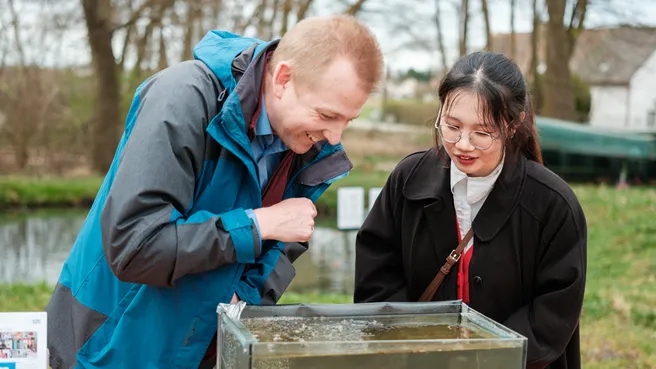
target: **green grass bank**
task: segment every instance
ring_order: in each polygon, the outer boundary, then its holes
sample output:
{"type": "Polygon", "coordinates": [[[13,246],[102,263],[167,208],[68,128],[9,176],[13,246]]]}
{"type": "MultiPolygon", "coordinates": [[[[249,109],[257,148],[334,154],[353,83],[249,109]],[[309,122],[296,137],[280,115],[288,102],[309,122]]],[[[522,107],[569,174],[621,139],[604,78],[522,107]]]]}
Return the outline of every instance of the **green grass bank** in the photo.
{"type": "MultiPolygon", "coordinates": [[[[605,369],[628,368],[648,369],[655,368],[656,356],[656,232],[656,188],[632,188],[620,190],[611,187],[575,185],[574,189],[580,200],[587,216],[588,232],[588,259],[587,284],[582,323],[582,346],[584,367],[605,369]]],[[[0,178],[0,201],[6,206],[32,206],[55,203],[83,204],[94,196],[100,183],[99,179],[71,180],[48,179],[42,183],[15,178],[0,178]]],[[[48,302],[52,286],[43,285],[0,285],[0,311],[43,310],[48,302]]],[[[352,303],[352,297],[347,295],[333,295],[314,292],[301,294],[290,293],[283,296],[281,303],[352,303]]],[[[387,172],[356,170],[338,184],[341,186],[358,185],[367,187],[383,185],[387,176],[387,172]]],[[[336,187],[329,190],[317,204],[324,214],[331,214],[336,206],[336,187]]]]}

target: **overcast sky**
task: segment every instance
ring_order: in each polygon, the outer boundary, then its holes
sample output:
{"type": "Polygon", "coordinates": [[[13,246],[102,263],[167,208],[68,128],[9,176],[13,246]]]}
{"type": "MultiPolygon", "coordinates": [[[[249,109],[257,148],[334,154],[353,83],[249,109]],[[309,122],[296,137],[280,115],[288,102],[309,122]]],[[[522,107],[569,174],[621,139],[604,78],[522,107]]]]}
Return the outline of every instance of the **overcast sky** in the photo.
{"type": "MultiPolygon", "coordinates": [[[[436,30],[434,22],[435,0],[367,0],[361,18],[371,27],[379,39],[390,67],[395,70],[436,68],[439,64],[439,55],[436,50],[436,30]],[[405,32],[396,30],[396,25],[409,22],[413,24],[413,31],[428,42],[411,50],[398,48],[406,44],[411,37],[405,32]]],[[[41,32],[41,19],[33,14],[39,14],[39,2],[24,0],[18,0],[17,5],[23,17],[21,30],[24,47],[28,60],[36,60],[43,65],[81,65],[88,64],[90,60],[84,24],[80,22],[63,33],[54,32],[44,38],[41,32]],[[53,40],[64,40],[61,42],[50,42],[53,40]]],[[[619,23],[656,26],[656,0],[591,0],[586,22],[587,27],[613,26],[619,23]]],[[[442,24],[449,62],[453,61],[458,55],[458,15],[453,4],[460,1],[452,0],[441,0],[442,24]]],[[[508,33],[510,29],[510,0],[488,0],[491,14],[491,28],[493,33],[508,33]]],[[[479,0],[470,0],[471,12],[469,30],[469,43],[470,51],[483,46],[485,42],[484,26],[479,0]]],[[[515,21],[517,32],[530,32],[532,28],[532,0],[516,0],[518,4],[515,21]]],[[[327,14],[344,9],[343,5],[334,0],[316,0],[312,14],[327,14]]],[[[0,0],[0,26],[8,27],[9,15],[5,0],[0,0]]],[[[0,48],[13,38],[13,33],[4,28],[0,40],[0,48]]],[[[71,1],[64,13],[80,12],[78,1],[71,1]]],[[[120,49],[120,37],[115,37],[116,55],[120,49]]],[[[171,45],[171,56],[179,55],[175,45],[171,45]]],[[[9,53],[8,60],[16,55],[9,53]]]]}
{"type": "MultiPolygon", "coordinates": [[[[656,0],[591,0],[585,24],[590,28],[614,26],[620,23],[656,26],[656,0]]],[[[433,45],[434,50],[418,50],[387,53],[387,59],[393,69],[406,69],[413,66],[418,69],[435,68],[440,64],[435,41],[433,45]]],[[[442,27],[444,34],[448,57],[451,62],[459,56],[458,30],[458,16],[451,1],[442,0],[441,5],[443,23],[442,27]]],[[[469,51],[485,46],[485,35],[484,22],[480,5],[480,0],[468,0],[472,9],[468,33],[469,51]]],[[[487,0],[491,11],[490,20],[492,33],[510,33],[510,0],[487,0]]],[[[522,0],[515,0],[518,5],[515,16],[515,22],[516,32],[531,32],[533,19],[532,10],[532,1],[522,0]]],[[[424,25],[424,34],[430,34],[430,39],[436,40],[436,29],[431,18],[435,11],[434,1],[427,1],[423,0],[418,13],[425,15],[416,21],[424,25]]],[[[399,36],[395,36],[385,24],[377,19],[369,22],[373,30],[378,35],[385,50],[389,51],[394,49],[399,36]]]]}

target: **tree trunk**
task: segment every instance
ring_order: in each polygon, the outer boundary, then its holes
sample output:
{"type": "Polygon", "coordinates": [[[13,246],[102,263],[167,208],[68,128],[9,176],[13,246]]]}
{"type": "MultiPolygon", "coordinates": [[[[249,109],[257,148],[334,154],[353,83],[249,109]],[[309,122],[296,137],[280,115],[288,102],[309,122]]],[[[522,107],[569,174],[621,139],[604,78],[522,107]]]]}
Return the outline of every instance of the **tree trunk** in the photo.
{"type": "Polygon", "coordinates": [[[96,114],[92,131],[92,167],[96,172],[103,173],[108,170],[112,162],[119,136],[120,93],[118,69],[114,57],[112,46],[112,31],[111,26],[112,10],[110,0],[82,0],[93,64],[97,78],[96,114]]]}
{"type": "Polygon", "coordinates": [[[209,22],[203,26],[203,33],[201,37],[206,33],[216,28],[219,23],[219,17],[221,13],[223,4],[222,0],[210,0],[210,17],[202,17],[202,10],[201,13],[201,18],[207,18],[204,20],[209,20],[209,22]]]}
{"type": "Polygon", "coordinates": [[[23,135],[19,135],[19,140],[14,141],[12,145],[14,150],[14,159],[17,169],[21,171],[25,169],[29,160],[29,143],[27,139],[23,135]]]}
{"type": "Polygon", "coordinates": [[[358,0],[348,8],[345,12],[345,14],[356,15],[362,10],[362,7],[365,1],[366,0],[358,0]]]}
{"type": "Polygon", "coordinates": [[[569,37],[568,33],[564,25],[564,17],[566,4],[566,0],[549,0],[547,4],[549,14],[547,44],[547,68],[546,77],[544,80],[544,105],[542,111],[543,115],[560,119],[569,120],[575,120],[576,116],[574,106],[574,99],[569,67],[568,63],[570,54],[569,37]]]}
{"type": "Polygon", "coordinates": [[[304,0],[300,2],[299,9],[298,8],[297,17],[298,21],[302,20],[303,19],[307,16],[307,13],[313,1],[314,0],[304,0]]]}
{"type": "Polygon", "coordinates": [[[539,53],[540,25],[540,19],[538,9],[538,0],[533,0],[533,30],[531,36],[531,64],[529,76],[530,80],[532,83],[532,91],[534,102],[533,107],[536,115],[540,113],[542,104],[542,95],[541,80],[538,75],[539,53]]]}
{"type": "Polygon", "coordinates": [[[283,11],[281,30],[280,33],[281,37],[285,35],[288,30],[289,14],[291,13],[292,7],[292,0],[284,0],[283,11]]]}
{"type": "Polygon", "coordinates": [[[489,14],[488,4],[487,0],[481,0],[482,4],[482,10],[484,18],[485,27],[486,35],[486,48],[484,48],[488,51],[492,51],[492,40],[490,23],[489,14]]]}
{"type": "Polygon", "coordinates": [[[198,15],[197,10],[197,6],[195,2],[187,3],[187,14],[184,26],[185,28],[183,40],[183,46],[180,59],[183,60],[189,60],[193,59],[193,53],[192,48],[194,29],[194,23],[198,15]]]}
{"type": "Polygon", "coordinates": [[[166,11],[174,5],[175,0],[163,0],[158,3],[154,9],[152,10],[153,14],[148,24],[145,29],[143,37],[137,41],[137,60],[131,74],[131,82],[135,83],[139,83],[140,80],[143,73],[150,69],[145,70],[142,66],[143,62],[152,60],[152,57],[149,53],[149,46],[154,37],[153,35],[155,30],[162,26],[162,21],[166,11]]]}
{"type": "Polygon", "coordinates": [[[264,39],[269,40],[273,38],[274,36],[274,25],[278,16],[278,12],[280,8],[280,1],[282,0],[273,0],[272,10],[273,8],[272,14],[270,18],[267,23],[266,30],[267,30],[265,34],[264,39]]]}
{"type": "Polygon", "coordinates": [[[11,21],[16,50],[18,54],[20,68],[23,68],[26,64],[24,52],[22,46],[23,44],[21,40],[21,29],[18,14],[15,7],[14,0],[9,0],[8,2],[12,21],[11,21]]]}
{"type": "MultiPolygon", "coordinates": [[[[118,63],[118,67],[119,73],[122,73],[124,69],[124,66],[127,55],[129,49],[131,36],[134,29],[134,23],[131,23],[125,26],[125,34],[124,41],[122,45],[122,49],[120,54],[120,58],[118,63]]],[[[132,12],[130,19],[138,17],[138,13],[136,13],[142,9],[137,10],[132,12]]],[[[129,0],[127,5],[129,9],[133,9],[133,1],[129,0]]],[[[114,29],[113,34],[117,31],[114,29]]]]}
{"type": "Polygon", "coordinates": [[[142,37],[138,39],[137,44],[137,59],[133,67],[130,78],[132,83],[139,83],[139,82],[144,71],[143,67],[144,61],[148,59],[148,47],[149,43],[152,38],[153,32],[159,22],[155,19],[152,19],[145,28],[144,33],[142,37]]]}
{"type": "Polygon", "coordinates": [[[515,0],[511,0],[510,3],[511,12],[510,19],[511,26],[510,47],[510,59],[514,59],[516,55],[516,35],[515,18],[516,2],[515,0]]]}
{"type": "Polygon", "coordinates": [[[122,46],[122,48],[120,60],[118,66],[119,72],[122,72],[124,70],[124,66],[127,55],[127,53],[129,49],[132,33],[134,29],[134,25],[130,25],[126,27],[126,33],[124,38],[124,42],[122,46]]]}
{"type": "Polygon", "coordinates": [[[466,56],[467,52],[467,45],[468,23],[469,17],[468,4],[468,0],[462,0],[461,4],[460,15],[461,19],[461,23],[460,25],[461,29],[460,34],[460,46],[459,44],[460,57],[466,56]]]}
{"type": "Polygon", "coordinates": [[[578,0],[574,5],[571,17],[568,30],[569,40],[569,49],[568,54],[570,58],[573,53],[576,42],[579,35],[583,29],[585,19],[587,11],[587,0],[578,0]]]}
{"type": "Polygon", "coordinates": [[[261,10],[258,14],[256,29],[256,37],[262,38],[266,33],[265,28],[266,30],[267,24],[267,20],[265,17],[266,11],[268,10],[269,6],[269,1],[267,0],[262,0],[261,6],[261,10]]]}
{"type": "Polygon", "coordinates": [[[442,71],[443,73],[447,73],[448,68],[442,30],[441,23],[440,0],[435,0],[435,5],[436,9],[435,16],[435,23],[437,31],[437,38],[438,48],[441,55],[442,71]]]}
{"type": "Polygon", "coordinates": [[[158,68],[157,66],[158,71],[160,71],[167,68],[168,67],[168,63],[166,49],[166,41],[164,35],[164,27],[160,27],[159,32],[159,53],[158,68]]]}

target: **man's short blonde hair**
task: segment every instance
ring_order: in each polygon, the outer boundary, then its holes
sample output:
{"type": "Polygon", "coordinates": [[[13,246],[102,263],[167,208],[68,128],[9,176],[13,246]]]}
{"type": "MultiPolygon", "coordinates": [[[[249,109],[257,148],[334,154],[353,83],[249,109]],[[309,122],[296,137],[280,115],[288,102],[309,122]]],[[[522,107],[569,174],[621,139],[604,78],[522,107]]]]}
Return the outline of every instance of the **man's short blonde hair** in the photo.
{"type": "Polygon", "coordinates": [[[382,79],[384,68],[384,59],[377,40],[369,28],[357,21],[355,17],[348,15],[337,15],[322,17],[313,17],[302,20],[292,27],[282,38],[274,53],[270,65],[273,69],[280,61],[288,61],[292,66],[292,77],[298,84],[305,85],[309,83],[327,68],[330,63],[340,57],[344,57],[352,62],[360,83],[364,90],[370,93],[375,89],[382,79]]]}

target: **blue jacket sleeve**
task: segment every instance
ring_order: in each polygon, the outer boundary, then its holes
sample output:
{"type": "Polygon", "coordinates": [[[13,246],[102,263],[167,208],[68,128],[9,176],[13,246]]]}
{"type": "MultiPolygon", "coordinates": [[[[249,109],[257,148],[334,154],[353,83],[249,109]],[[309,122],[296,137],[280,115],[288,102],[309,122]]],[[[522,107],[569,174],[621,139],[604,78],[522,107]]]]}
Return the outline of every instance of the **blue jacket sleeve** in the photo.
{"type": "Polygon", "coordinates": [[[218,215],[203,210],[190,216],[184,215],[192,204],[196,180],[203,165],[207,125],[218,109],[216,96],[218,83],[210,72],[194,62],[184,62],[171,67],[157,74],[140,87],[128,116],[128,126],[132,130],[124,145],[115,175],[103,207],[101,218],[102,245],[106,259],[115,275],[122,281],[159,286],[172,287],[177,280],[185,275],[205,272],[232,263],[252,263],[260,257],[261,243],[255,224],[244,209],[234,209],[218,215]]]}

